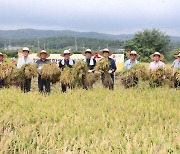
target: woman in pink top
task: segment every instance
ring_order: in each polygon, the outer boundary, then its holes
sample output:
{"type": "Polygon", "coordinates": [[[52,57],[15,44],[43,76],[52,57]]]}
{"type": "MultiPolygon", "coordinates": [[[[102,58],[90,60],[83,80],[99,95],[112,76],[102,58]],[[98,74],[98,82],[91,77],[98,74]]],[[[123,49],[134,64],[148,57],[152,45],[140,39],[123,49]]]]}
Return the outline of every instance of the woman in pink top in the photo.
{"type": "Polygon", "coordinates": [[[153,60],[154,60],[154,61],[150,63],[149,68],[150,71],[152,71],[158,68],[159,67],[167,68],[166,67],[166,66],[161,60],[165,59],[164,58],[164,56],[158,52],[156,52],[149,57],[153,60]]]}

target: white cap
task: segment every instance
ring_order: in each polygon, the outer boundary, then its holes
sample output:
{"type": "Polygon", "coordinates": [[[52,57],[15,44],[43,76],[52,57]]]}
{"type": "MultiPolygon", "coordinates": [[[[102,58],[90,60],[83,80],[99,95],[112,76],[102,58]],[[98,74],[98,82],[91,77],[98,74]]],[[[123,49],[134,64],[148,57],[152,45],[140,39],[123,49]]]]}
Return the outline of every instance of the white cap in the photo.
{"type": "Polygon", "coordinates": [[[30,51],[28,47],[25,47],[21,50],[24,51],[30,51]]]}

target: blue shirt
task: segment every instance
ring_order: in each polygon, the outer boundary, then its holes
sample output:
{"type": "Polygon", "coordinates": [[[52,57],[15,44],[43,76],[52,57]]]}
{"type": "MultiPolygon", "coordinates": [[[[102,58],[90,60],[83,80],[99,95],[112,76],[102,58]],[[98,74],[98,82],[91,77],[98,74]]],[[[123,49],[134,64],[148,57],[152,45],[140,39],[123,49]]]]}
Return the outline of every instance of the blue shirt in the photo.
{"type": "Polygon", "coordinates": [[[180,62],[177,58],[173,63],[172,66],[175,70],[176,69],[180,68],[180,62]]]}
{"type": "Polygon", "coordinates": [[[128,60],[124,63],[124,68],[128,69],[127,68],[129,69],[130,68],[134,65],[139,63],[139,61],[135,60],[133,63],[130,59],[128,60]]]}

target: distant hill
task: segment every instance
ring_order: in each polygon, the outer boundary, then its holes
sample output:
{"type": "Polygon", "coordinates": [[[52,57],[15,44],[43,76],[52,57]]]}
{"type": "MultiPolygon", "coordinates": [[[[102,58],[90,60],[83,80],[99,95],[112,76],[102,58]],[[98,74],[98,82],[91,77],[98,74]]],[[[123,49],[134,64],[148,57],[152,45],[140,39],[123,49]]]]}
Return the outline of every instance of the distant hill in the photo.
{"type": "Polygon", "coordinates": [[[113,35],[111,34],[106,34],[94,32],[79,32],[68,30],[44,30],[26,29],[20,29],[18,30],[0,30],[0,38],[15,39],[21,39],[36,38],[40,38],[57,37],[75,37],[92,38],[98,39],[113,40],[117,40],[122,41],[131,39],[134,36],[130,34],[113,35]]]}
{"type": "MultiPolygon", "coordinates": [[[[74,37],[89,38],[98,39],[103,40],[101,39],[108,40],[117,40],[122,41],[129,40],[133,38],[133,34],[125,34],[115,35],[102,33],[94,32],[79,32],[68,30],[45,30],[27,29],[21,29],[17,30],[0,30],[0,38],[11,39],[25,39],[40,38],[65,37],[74,37]]],[[[171,42],[174,43],[179,43],[180,41],[180,37],[175,36],[171,36],[171,42]]]]}

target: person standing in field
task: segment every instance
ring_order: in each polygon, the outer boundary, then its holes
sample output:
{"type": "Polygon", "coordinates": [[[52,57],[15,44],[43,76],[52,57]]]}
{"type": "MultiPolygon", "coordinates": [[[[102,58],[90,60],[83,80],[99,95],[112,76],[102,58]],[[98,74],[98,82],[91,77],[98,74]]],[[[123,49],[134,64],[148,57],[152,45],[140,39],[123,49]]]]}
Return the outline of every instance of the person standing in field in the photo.
{"type": "MultiPolygon", "coordinates": [[[[96,61],[93,57],[94,55],[94,51],[93,53],[91,49],[87,49],[87,50],[82,52],[82,55],[86,57],[82,60],[87,63],[88,69],[88,73],[94,73],[95,69],[94,69],[96,65],[96,61]]],[[[83,89],[88,89],[86,85],[85,84],[85,77],[84,76],[82,77],[83,89]]]]}
{"type": "Polygon", "coordinates": [[[176,55],[173,56],[177,59],[173,62],[173,63],[171,67],[176,70],[176,69],[180,68],[180,52],[176,55]]]}
{"type": "Polygon", "coordinates": [[[40,74],[41,68],[42,70],[43,65],[49,63],[50,61],[51,60],[47,59],[50,55],[49,52],[48,52],[44,50],[41,51],[37,53],[37,57],[41,58],[40,59],[36,61],[36,63],[38,70],[39,73],[38,78],[38,84],[39,92],[43,93],[42,92],[44,91],[44,87],[45,87],[45,91],[46,93],[50,93],[51,88],[50,85],[50,80],[48,79],[43,79],[40,74]]]}
{"type": "MultiPolygon", "coordinates": [[[[7,55],[0,52],[0,65],[5,62],[5,60],[7,57],[7,55]]],[[[2,79],[0,79],[0,88],[3,88],[4,86],[4,80],[2,79]]]]}
{"type": "MultiPolygon", "coordinates": [[[[63,58],[64,59],[60,60],[59,65],[60,70],[63,71],[65,67],[67,67],[72,68],[75,63],[75,61],[69,57],[72,55],[74,55],[68,50],[63,50],[65,51],[61,54],[61,58],[62,56],[63,58]]],[[[65,93],[67,90],[67,86],[69,86],[65,84],[61,84],[61,88],[63,93],[65,93]]]]}
{"type": "MultiPolygon", "coordinates": [[[[117,69],[116,64],[114,60],[115,59],[110,58],[111,54],[112,56],[112,51],[111,51],[108,49],[104,49],[99,52],[99,53],[103,58],[107,58],[109,62],[109,69],[108,73],[110,74],[112,81],[112,86],[107,87],[111,90],[115,89],[114,88],[114,74],[117,69]]],[[[105,74],[103,72],[101,75],[102,82],[104,86],[105,87],[106,87],[104,83],[106,82],[104,82],[105,78],[105,74]]]]}
{"type": "MultiPolygon", "coordinates": [[[[172,67],[174,71],[174,76],[176,76],[177,72],[175,71],[178,69],[180,69],[180,52],[176,55],[173,56],[177,59],[173,62],[172,67]]],[[[177,80],[176,77],[174,79],[174,87],[176,88],[180,87],[180,81],[177,80]]]]}
{"type": "MultiPolygon", "coordinates": [[[[17,66],[18,69],[20,69],[23,65],[31,63],[33,63],[33,59],[29,57],[29,54],[33,53],[28,49],[30,48],[24,47],[20,52],[22,55],[22,57],[18,59],[17,66]]],[[[26,80],[25,78],[25,82],[21,84],[21,90],[25,92],[29,92],[31,89],[31,80],[32,80],[31,78],[27,78],[26,80]]]]}
{"type": "Polygon", "coordinates": [[[158,52],[153,53],[155,54],[150,55],[150,58],[154,61],[150,63],[149,68],[150,71],[156,70],[158,67],[161,67],[165,69],[166,67],[165,63],[162,62],[162,61],[164,58],[164,56],[158,52]]]}
{"type": "Polygon", "coordinates": [[[129,55],[129,59],[125,62],[124,67],[125,69],[129,69],[130,68],[136,64],[140,63],[139,62],[137,59],[140,57],[139,53],[138,55],[136,51],[131,51],[129,55]]]}

